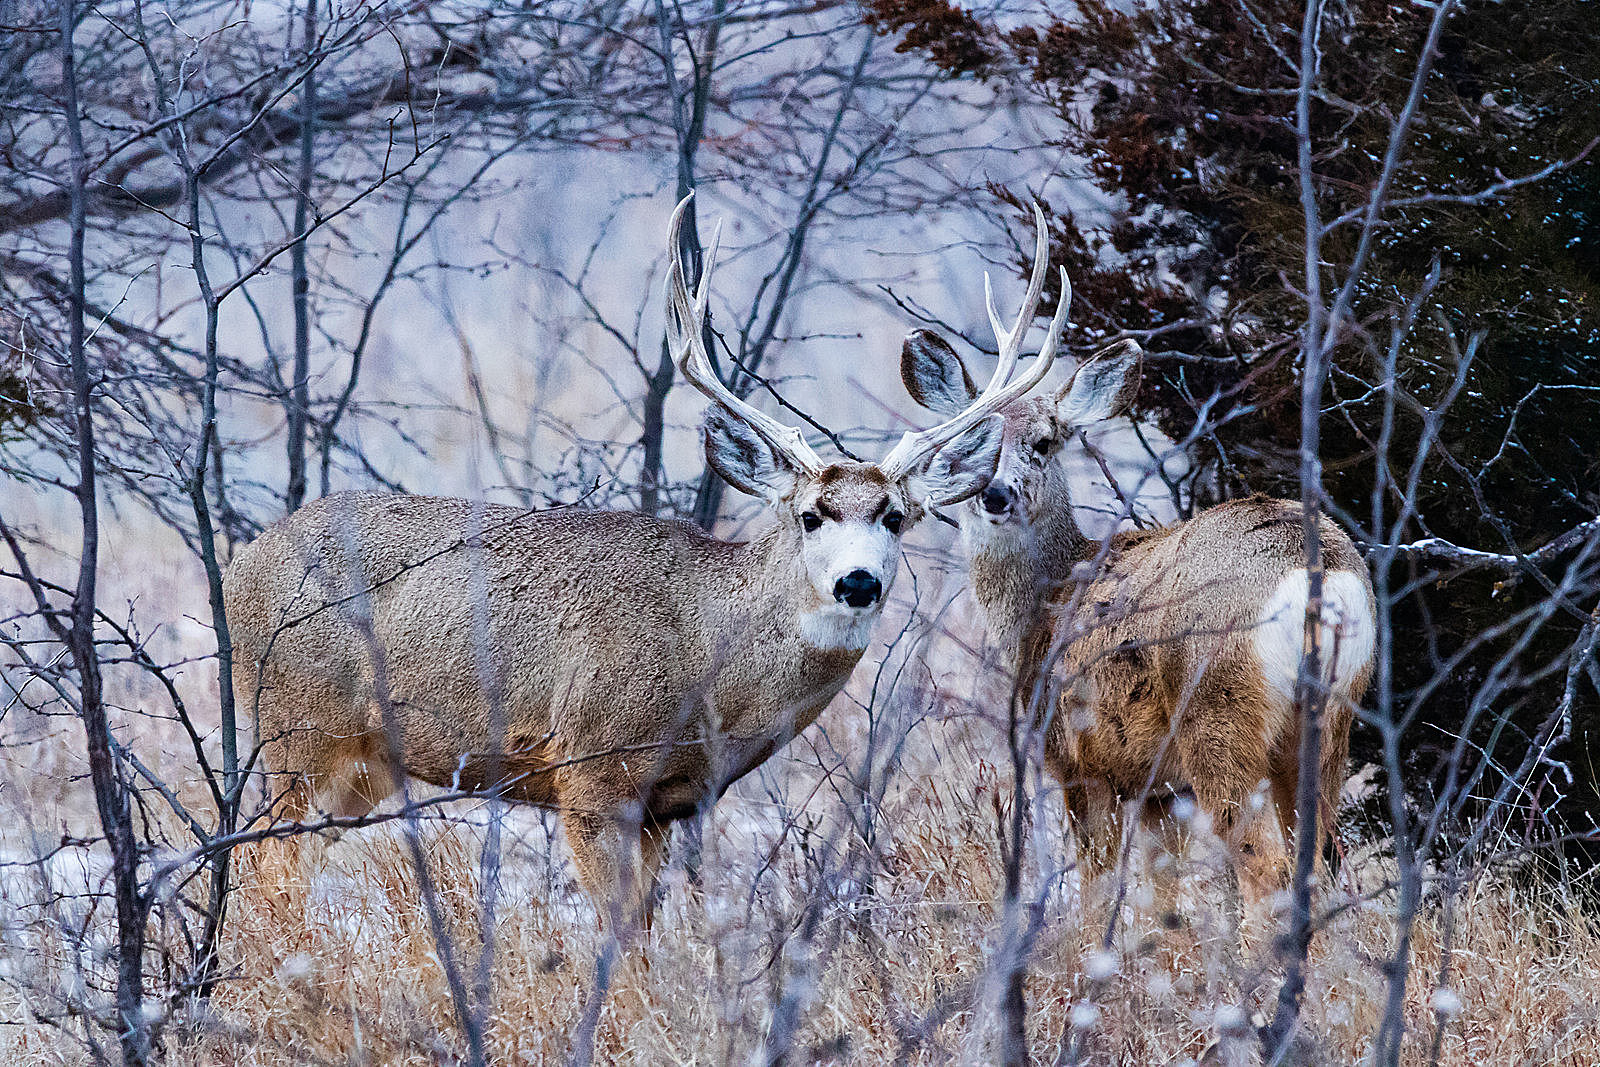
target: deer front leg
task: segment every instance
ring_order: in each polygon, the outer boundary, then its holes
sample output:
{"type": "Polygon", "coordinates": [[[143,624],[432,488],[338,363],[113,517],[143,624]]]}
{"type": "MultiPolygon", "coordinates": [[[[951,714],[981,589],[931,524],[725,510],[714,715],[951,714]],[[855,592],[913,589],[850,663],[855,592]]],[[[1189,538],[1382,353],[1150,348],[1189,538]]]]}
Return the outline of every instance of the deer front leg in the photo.
{"type": "Polygon", "coordinates": [[[562,806],[561,819],[579,879],[595,906],[602,925],[621,932],[643,923],[647,928],[659,869],[663,858],[665,827],[637,817],[637,803],[631,801],[602,809],[562,806]]]}
{"type": "Polygon", "coordinates": [[[647,936],[651,928],[656,905],[660,871],[667,854],[667,841],[671,825],[646,819],[640,827],[640,858],[637,883],[639,891],[637,902],[642,918],[642,927],[647,936]]]}

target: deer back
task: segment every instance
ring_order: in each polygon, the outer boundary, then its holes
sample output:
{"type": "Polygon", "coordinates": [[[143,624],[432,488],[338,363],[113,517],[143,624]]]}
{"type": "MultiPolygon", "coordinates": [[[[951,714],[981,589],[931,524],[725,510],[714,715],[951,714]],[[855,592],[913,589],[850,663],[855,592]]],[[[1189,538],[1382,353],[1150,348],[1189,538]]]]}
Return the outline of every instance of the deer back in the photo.
{"type": "MultiPolygon", "coordinates": [[[[1214,506],[1182,524],[1115,535],[1099,572],[1085,583],[1066,583],[1051,594],[1042,618],[1024,643],[1020,676],[1037,682],[1048,671],[1048,687],[1056,701],[1053,746],[1082,773],[1109,778],[1125,789],[1142,789],[1162,744],[1185,717],[1228,729],[1209,717],[1231,708],[1251,719],[1238,730],[1271,746],[1288,736],[1303,640],[1306,594],[1306,539],[1302,511],[1297,503],[1258,496],[1214,506]]],[[[1324,672],[1341,698],[1360,697],[1371,671],[1373,594],[1364,562],[1346,534],[1325,517],[1319,525],[1324,565],[1324,629],[1321,641],[1324,672]]]]}

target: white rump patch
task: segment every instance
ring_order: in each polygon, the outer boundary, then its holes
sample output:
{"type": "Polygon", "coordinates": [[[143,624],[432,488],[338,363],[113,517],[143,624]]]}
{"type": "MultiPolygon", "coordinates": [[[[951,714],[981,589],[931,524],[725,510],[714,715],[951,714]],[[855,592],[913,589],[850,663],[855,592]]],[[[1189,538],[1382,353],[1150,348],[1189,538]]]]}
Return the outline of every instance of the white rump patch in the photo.
{"type": "Polygon", "coordinates": [[[825,651],[840,650],[863,651],[869,643],[879,612],[872,609],[855,609],[827,607],[814,611],[801,613],[799,617],[801,636],[808,646],[825,651]]]}
{"type": "MultiPolygon", "coordinates": [[[[1347,571],[1325,572],[1323,583],[1322,630],[1319,641],[1324,677],[1329,679],[1334,691],[1347,691],[1356,675],[1371,662],[1375,650],[1376,630],[1364,583],[1358,574],[1347,571]]],[[[1286,575],[1262,610],[1254,634],[1254,650],[1269,683],[1292,700],[1298,676],[1303,648],[1309,577],[1306,568],[1297,568],[1286,575]]]]}

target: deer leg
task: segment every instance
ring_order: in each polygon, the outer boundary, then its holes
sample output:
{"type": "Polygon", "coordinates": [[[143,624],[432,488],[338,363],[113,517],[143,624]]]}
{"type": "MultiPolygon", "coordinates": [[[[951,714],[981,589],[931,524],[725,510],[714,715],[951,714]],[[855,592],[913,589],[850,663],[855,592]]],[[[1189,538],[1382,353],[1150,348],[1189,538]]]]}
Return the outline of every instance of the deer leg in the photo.
{"type": "Polygon", "coordinates": [[[1278,822],[1285,842],[1294,842],[1297,816],[1299,769],[1298,762],[1298,732],[1284,748],[1273,755],[1271,773],[1271,791],[1278,822]]]}
{"type": "Polygon", "coordinates": [[[667,842],[671,824],[658,823],[647,818],[640,825],[640,861],[636,882],[638,889],[637,903],[643,929],[647,935],[651,928],[656,902],[660,870],[667,853],[667,842]]]}
{"type": "MultiPolygon", "coordinates": [[[[249,886],[248,890],[240,894],[242,900],[256,902],[264,906],[276,928],[291,930],[304,928],[306,924],[306,898],[310,873],[319,863],[323,847],[319,842],[308,847],[303,834],[296,833],[264,838],[240,854],[241,886],[249,886]]],[[[296,776],[286,782],[280,777],[269,777],[266,786],[273,795],[270,802],[268,823],[275,828],[281,824],[301,822],[310,807],[310,790],[304,777],[296,776]]]]}
{"type": "Polygon", "coordinates": [[[1260,901],[1287,887],[1291,868],[1283,839],[1263,810],[1265,798],[1259,795],[1260,784],[1275,780],[1268,750],[1267,701],[1241,699],[1229,685],[1207,683],[1201,686],[1177,739],[1186,778],[1194,792],[1198,806],[1209,817],[1216,833],[1227,845],[1245,893],[1260,901]]]}
{"type": "Polygon", "coordinates": [[[631,801],[613,806],[562,806],[561,817],[579,879],[594,904],[602,926],[622,932],[646,920],[662,855],[665,827],[659,828],[629,812],[637,804],[631,801]]]}
{"type": "MultiPolygon", "coordinates": [[[[398,777],[390,765],[387,740],[375,734],[331,743],[329,756],[318,774],[310,778],[312,810],[336,819],[356,819],[366,815],[398,788],[398,777]]],[[[334,840],[341,830],[330,831],[334,840]]]]}
{"type": "MultiPolygon", "coordinates": [[[[331,738],[319,731],[305,730],[277,752],[268,749],[269,765],[289,768],[287,783],[281,778],[270,780],[267,788],[279,790],[271,806],[273,823],[318,822],[324,818],[353,819],[363,817],[396,789],[398,783],[385,755],[381,739],[375,737],[331,738]]],[[[328,848],[343,831],[333,827],[319,831],[298,832],[267,839],[257,847],[254,864],[259,884],[266,890],[270,906],[284,921],[296,916],[304,922],[306,895],[328,848]]]]}
{"type": "Polygon", "coordinates": [[[595,907],[603,927],[614,918],[610,911],[618,902],[619,874],[617,860],[620,838],[616,821],[608,815],[564,806],[561,811],[561,821],[579,880],[595,907]]]}
{"type": "MultiPolygon", "coordinates": [[[[248,655],[235,673],[235,697],[242,714],[253,719],[260,750],[258,763],[268,797],[272,824],[309,822],[324,813],[344,817],[362,816],[395,787],[381,737],[368,733],[368,707],[354,696],[353,673],[306,667],[291,655],[252,668],[248,655]]],[[[319,833],[296,832],[264,840],[251,851],[257,882],[274,908],[304,918],[305,892],[334,831],[319,833]]]]}
{"type": "Polygon", "coordinates": [[[1350,732],[1354,716],[1352,708],[1335,695],[1326,714],[1320,765],[1320,790],[1319,829],[1322,836],[1318,843],[1318,856],[1326,861],[1336,877],[1341,854],[1337,830],[1337,821],[1344,785],[1348,775],[1348,760],[1350,732]]]}
{"type": "Polygon", "coordinates": [[[1290,854],[1278,827],[1264,813],[1251,810],[1255,802],[1253,789],[1236,808],[1239,813],[1228,828],[1224,838],[1229,844],[1239,870],[1242,892],[1258,903],[1269,903],[1271,898],[1289,887],[1293,867],[1290,854]]]}
{"type": "Polygon", "coordinates": [[[1152,840],[1146,851],[1156,920],[1164,929],[1175,930],[1183,924],[1179,903],[1184,845],[1184,827],[1171,811],[1172,803],[1146,802],[1142,823],[1151,832],[1152,840]]]}
{"type": "MultiPolygon", "coordinates": [[[[1336,845],[1336,819],[1347,768],[1349,733],[1352,715],[1349,709],[1335,698],[1326,712],[1318,769],[1318,807],[1315,828],[1317,836],[1315,855],[1319,871],[1334,858],[1330,845],[1336,845]]],[[[1299,734],[1298,728],[1272,755],[1272,793],[1284,841],[1290,843],[1295,842],[1298,816],[1299,734]]]]}

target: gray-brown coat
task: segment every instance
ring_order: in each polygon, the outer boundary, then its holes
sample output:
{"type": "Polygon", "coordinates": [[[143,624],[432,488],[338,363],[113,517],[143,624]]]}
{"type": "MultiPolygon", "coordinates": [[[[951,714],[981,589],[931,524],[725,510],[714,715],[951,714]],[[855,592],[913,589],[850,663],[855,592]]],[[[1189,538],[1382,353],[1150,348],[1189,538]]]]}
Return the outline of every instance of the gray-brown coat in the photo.
{"type": "Polygon", "coordinates": [[[791,518],[751,543],[722,542],[685,523],[617,512],[538,512],[429,497],[344,492],[315,502],[269,528],[233,561],[224,582],[235,641],[238,706],[258,712],[264,767],[283,775],[281,813],[297,819],[314,810],[361,816],[396,788],[399,771],[448,788],[498,788],[513,799],[559,808],[585,886],[603,899],[639,872],[619,870],[618,821],[641,824],[644,872],[652,874],[664,827],[708,802],[811,723],[847,681],[866,646],[878,600],[808,640],[806,620],[835,616],[804,573],[801,516],[825,507],[839,526],[881,527],[885,516],[919,514],[903,487],[889,487],[870,467],[829,467],[826,484],[805,487],[785,507],[791,518]]]}

